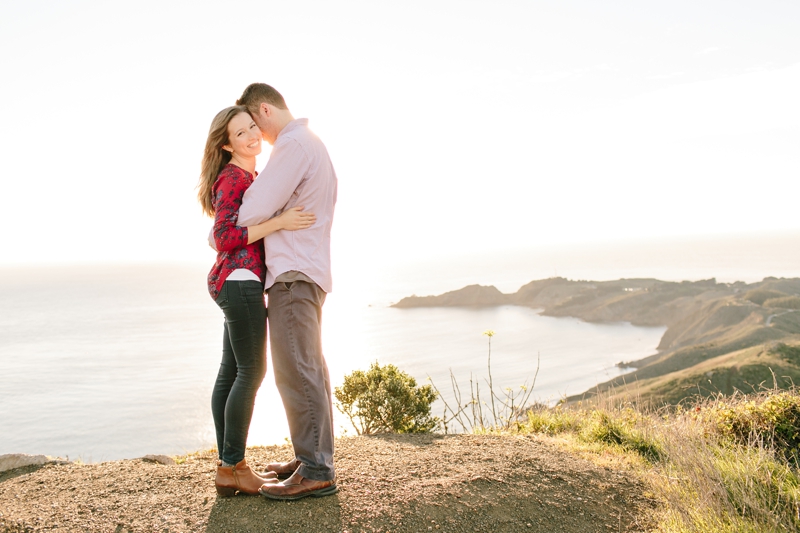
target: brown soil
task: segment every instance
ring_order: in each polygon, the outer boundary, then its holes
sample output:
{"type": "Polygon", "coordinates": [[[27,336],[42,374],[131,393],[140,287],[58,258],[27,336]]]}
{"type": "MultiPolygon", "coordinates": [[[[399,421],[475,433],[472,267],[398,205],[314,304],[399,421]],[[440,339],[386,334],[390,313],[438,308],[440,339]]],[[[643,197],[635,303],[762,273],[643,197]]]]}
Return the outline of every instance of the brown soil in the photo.
{"type": "MultiPolygon", "coordinates": [[[[273,501],[257,496],[217,497],[214,487],[215,457],[210,451],[191,455],[179,464],[166,466],[137,459],[95,464],[71,464],[21,468],[0,474],[0,532],[56,531],[151,532],[259,532],[263,531],[344,532],[503,532],[507,531],[584,533],[649,531],[654,504],[644,496],[646,489],[628,470],[599,466],[539,437],[471,435],[394,435],[338,439],[336,454],[339,494],[287,503],[273,501]]],[[[248,462],[256,466],[292,457],[289,446],[248,448],[248,462]]]]}

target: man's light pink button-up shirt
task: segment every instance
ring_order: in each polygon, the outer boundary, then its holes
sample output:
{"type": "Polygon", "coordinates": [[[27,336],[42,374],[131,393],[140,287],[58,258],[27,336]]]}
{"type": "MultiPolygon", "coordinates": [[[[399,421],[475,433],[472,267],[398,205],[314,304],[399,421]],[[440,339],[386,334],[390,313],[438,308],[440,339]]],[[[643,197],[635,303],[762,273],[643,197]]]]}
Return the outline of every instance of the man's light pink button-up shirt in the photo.
{"type": "Polygon", "coordinates": [[[285,126],[278,136],[266,166],[244,194],[237,222],[238,226],[250,226],[259,224],[295,206],[304,206],[305,211],[313,212],[316,216],[316,222],[311,228],[295,231],[280,230],[267,236],[264,240],[267,273],[265,288],[271,287],[279,275],[291,271],[298,271],[308,276],[327,293],[332,291],[330,248],[330,238],[335,204],[337,197],[337,178],[328,153],[323,143],[308,127],[308,119],[296,119],[285,126]]]}

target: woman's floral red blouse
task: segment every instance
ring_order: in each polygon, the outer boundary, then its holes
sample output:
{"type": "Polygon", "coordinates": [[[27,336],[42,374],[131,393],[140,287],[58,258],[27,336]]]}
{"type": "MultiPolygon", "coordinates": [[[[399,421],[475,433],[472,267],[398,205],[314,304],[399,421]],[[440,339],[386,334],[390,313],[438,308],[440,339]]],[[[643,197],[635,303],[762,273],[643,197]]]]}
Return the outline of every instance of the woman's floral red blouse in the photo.
{"type": "Polygon", "coordinates": [[[247,269],[256,274],[263,283],[266,275],[263,244],[261,240],[247,245],[248,235],[247,228],[235,225],[244,193],[254,180],[254,175],[233,164],[228,164],[220,172],[212,189],[215,214],[213,233],[216,247],[218,251],[216,262],[208,276],[208,288],[212,298],[216,300],[223,285],[230,273],[237,269],[247,269]]]}

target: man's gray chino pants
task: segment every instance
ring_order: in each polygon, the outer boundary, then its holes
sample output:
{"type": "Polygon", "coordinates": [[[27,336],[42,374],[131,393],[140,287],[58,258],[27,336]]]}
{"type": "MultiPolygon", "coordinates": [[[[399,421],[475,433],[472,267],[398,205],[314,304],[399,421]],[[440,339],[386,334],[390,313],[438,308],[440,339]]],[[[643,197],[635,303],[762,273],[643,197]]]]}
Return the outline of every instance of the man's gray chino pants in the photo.
{"type": "Polygon", "coordinates": [[[302,464],[297,472],[305,478],[322,481],[335,479],[333,460],[334,447],[332,402],[329,372],[322,352],[321,337],[321,313],[326,293],[315,284],[300,280],[291,282],[277,282],[268,289],[268,313],[270,346],[276,383],[284,405],[296,457],[302,464]]]}

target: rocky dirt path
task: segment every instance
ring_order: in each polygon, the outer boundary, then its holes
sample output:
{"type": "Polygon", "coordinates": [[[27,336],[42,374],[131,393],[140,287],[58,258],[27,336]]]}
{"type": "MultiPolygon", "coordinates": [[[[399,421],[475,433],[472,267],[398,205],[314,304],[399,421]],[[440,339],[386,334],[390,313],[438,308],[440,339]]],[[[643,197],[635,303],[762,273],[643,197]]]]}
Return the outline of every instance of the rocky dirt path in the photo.
{"type": "MultiPolygon", "coordinates": [[[[85,465],[73,464],[21,468],[0,474],[0,532],[56,531],[147,532],[251,532],[274,531],[299,532],[507,532],[576,533],[649,531],[654,503],[644,496],[645,488],[627,472],[598,466],[563,450],[551,442],[535,437],[470,435],[395,435],[375,437],[351,437],[337,440],[338,495],[289,503],[254,497],[217,498],[214,488],[215,457],[210,453],[193,454],[180,464],[168,465],[132,460],[85,465]]],[[[248,462],[257,465],[291,458],[289,446],[248,448],[248,462]]]]}

